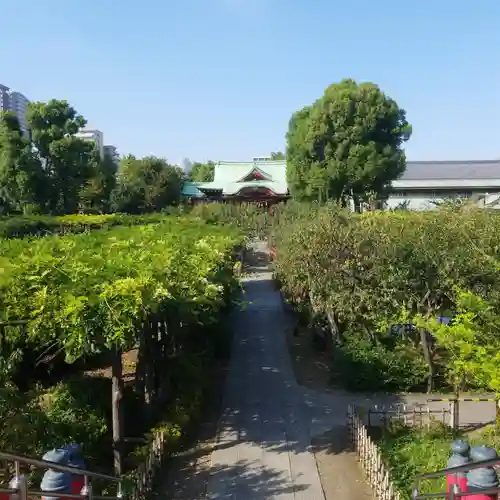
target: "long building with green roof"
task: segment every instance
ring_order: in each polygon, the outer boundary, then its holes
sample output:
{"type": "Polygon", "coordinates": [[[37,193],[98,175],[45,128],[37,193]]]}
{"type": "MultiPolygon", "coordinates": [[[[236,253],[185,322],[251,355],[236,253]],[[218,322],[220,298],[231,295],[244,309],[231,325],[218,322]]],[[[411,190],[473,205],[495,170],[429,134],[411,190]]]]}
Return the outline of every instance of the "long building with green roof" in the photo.
{"type": "MultiPolygon", "coordinates": [[[[393,181],[391,193],[385,203],[388,208],[395,208],[404,205],[410,209],[423,210],[433,208],[445,200],[456,198],[469,198],[480,206],[500,209],[500,160],[483,160],[479,161],[429,161],[407,162],[406,170],[400,178],[393,181]]],[[[215,165],[214,181],[202,183],[186,182],[183,191],[184,197],[195,200],[215,201],[220,200],[255,201],[277,202],[288,198],[289,192],[286,180],[286,160],[274,161],[263,157],[259,157],[250,162],[220,162],[215,165]]]]}
{"type": "Polygon", "coordinates": [[[271,161],[233,162],[227,162],[221,161],[215,164],[213,182],[184,182],[183,196],[195,200],[204,200],[208,201],[225,200],[248,201],[280,201],[288,197],[288,189],[286,179],[286,161],[271,161]]]}

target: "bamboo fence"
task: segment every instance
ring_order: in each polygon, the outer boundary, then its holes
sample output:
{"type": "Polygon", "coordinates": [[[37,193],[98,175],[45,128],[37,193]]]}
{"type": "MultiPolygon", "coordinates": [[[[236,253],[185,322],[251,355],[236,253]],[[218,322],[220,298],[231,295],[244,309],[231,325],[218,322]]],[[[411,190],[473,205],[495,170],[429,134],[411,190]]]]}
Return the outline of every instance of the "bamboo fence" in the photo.
{"type": "Polygon", "coordinates": [[[368,429],[364,424],[355,406],[350,404],[348,408],[347,420],[348,436],[353,449],[357,454],[361,465],[365,473],[368,483],[372,489],[374,496],[376,500],[402,500],[400,493],[393,484],[389,470],[384,463],[379,449],[368,434],[368,429]]]}
{"type": "Polygon", "coordinates": [[[166,451],[167,432],[160,430],[154,433],[149,445],[148,453],[141,465],[135,470],[134,475],[135,479],[131,496],[131,500],[144,500],[153,489],[156,473],[161,469],[169,455],[166,451]]]}

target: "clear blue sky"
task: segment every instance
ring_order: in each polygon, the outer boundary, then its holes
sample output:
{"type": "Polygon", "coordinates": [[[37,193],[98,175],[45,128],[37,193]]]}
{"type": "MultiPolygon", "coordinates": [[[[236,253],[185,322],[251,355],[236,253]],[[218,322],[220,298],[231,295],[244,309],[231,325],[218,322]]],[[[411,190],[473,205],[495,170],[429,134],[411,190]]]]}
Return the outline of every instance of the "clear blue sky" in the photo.
{"type": "Polygon", "coordinates": [[[155,154],[176,162],[185,155],[193,160],[242,160],[284,148],[284,137],[291,113],[318,98],[326,86],[345,77],[376,83],[406,109],[415,133],[406,148],[408,159],[500,159],[500,0],[378,0],[115,0],[28,0],[1,2],[0,82],[26,94],[31,100],[66,99],[95,127],[104,132],[105,142],[116,145],[121,153],[155,154]]]}

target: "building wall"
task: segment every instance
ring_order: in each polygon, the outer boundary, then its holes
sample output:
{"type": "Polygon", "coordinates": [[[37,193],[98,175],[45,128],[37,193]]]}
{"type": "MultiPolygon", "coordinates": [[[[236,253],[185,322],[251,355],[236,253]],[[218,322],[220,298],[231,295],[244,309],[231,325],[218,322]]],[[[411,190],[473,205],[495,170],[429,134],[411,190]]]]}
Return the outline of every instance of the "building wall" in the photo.
{"type": "Polygon", "coordinates": [[[105,157],[104,156],[104,150],[103,133],[98,130],[90,130],[82,129],[75,135],[83,140],[87,141],[91,141],[95,142],[101,158],[105,157]]]}
{"type": "Polygon", "coordinates": [[[11,110],[17,115],[22,130],[24,134],[28,134],[28,125],[26,119],[26,114],[28,106],[30,102],[24,95],[18,92],[11,92],[11,104],[10,102],[11,110]]]}
{"type": "Polygon", "coordinates": [[[0,111],[4,112],[9,111],[10,111],[10,89],[4,85],[0,84],[0,111]]]}
{"type": "Polygon", "coordinates": [[[431,198],[427,196],[418,195],[396,196],[389,196],[386,202],[386,209],[392,209],[401,208],[405,205],[408,210],[427,210],[432,209],[437,207],[432,201],[441,201],[445,198],[431,198]]]}
{"type": "Polygon", "coordinates": [[[7,86],[0,84],[0,111],[6,112],[9,111],[15,113],[19,121],[21,129],[24,134],[28,134],[28,125],[26,119],[26,113],[29,102],[30,102],[28,98],[19,92],[13,91],[7,86]]]}
{"type": "Polygon", "coordinates": [[[481,207],[486,206],[490,208],[500,209],[500,193],[489,193],[485,191],[473,191],[465,192],[462,190],[456,190],[445,193],[438,191],[434,193],[425,190],[419,191],[406,191],[402,193],[397,193],[390,195],[386,202],[386,208],[393,209],[406,205],[409,210],[428,210],[435,209],[439,203],[454,198],[473,198],[476,204],[481,207]]]}

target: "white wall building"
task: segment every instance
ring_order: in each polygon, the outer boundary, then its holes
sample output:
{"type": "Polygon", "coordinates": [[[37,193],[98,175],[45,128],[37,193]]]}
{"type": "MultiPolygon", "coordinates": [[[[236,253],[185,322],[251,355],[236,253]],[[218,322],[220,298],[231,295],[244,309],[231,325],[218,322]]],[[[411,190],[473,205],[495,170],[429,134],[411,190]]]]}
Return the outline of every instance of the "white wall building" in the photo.
{"type": "Polygon", "coordinates": [[[422,210],[435,208],[442,201],[455,198],[471,198],[480,206],[500,209],[500,160],[484,160],[480,161],[437,161],[407,162],[407,169],[401,178],[392,182],[393,191],[387,201],[386,206],[391,209],[403,206],[409,209],[422,210]]]}
{"type": "Polygon", "coordinates": [[[93,130],[83,129],[78,132],[75,136],[87,141],[91,141],[95,142],[101,158],[105,157],[104,156],[104,150],[103,133],[98,130],[93,130]]]}
{"type": "Polygon", "coordinates": [[[28,125],[26,119],[26,113],[28,105],[30,101],[24,95],[17,91],[13,91],[7,86],[0,84],[0,111],[6,112],[9,111],[15,113],[20,124],[21,129],[24,134],[28,134],[28,125]]]}

